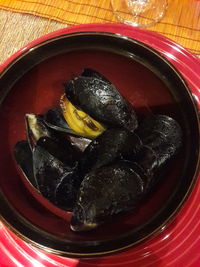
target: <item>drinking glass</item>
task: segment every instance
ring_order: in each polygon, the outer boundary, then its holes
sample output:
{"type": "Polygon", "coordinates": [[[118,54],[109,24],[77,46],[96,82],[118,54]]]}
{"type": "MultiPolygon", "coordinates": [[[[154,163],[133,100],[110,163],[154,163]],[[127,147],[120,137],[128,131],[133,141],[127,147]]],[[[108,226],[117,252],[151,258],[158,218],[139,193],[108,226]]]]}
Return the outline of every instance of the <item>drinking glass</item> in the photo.
{"type": "Polygon", "coordinates": [[[167,8],[167,0],[111,0],[111,5],[114,13],[116,17],[120,22],[134,26],[144,27],[148,27],[152,26],[156,23],[161,20],[161,19],[164,15],[167,8]]]}

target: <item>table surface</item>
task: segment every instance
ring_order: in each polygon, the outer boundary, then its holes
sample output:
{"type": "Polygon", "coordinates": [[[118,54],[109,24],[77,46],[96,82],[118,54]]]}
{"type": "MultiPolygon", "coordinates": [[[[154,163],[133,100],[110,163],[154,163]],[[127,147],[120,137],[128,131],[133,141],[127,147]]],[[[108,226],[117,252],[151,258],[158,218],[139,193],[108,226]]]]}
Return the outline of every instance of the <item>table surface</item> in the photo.
{"type": "MultiPolygon", "coordinates": [[[[27,43],[40,36],[55,30],[65,27],[70,25],[59,22],[60,21],[66,22],[63,17],[59,16],[57,18],[59,21],[44,18],[30,14],[13,12],[3,9],[9,9],[5,5],[3,6],[4,1],[0,0],[0,33],[1,31],[0,40],[0,65],[7,58],[16,51],[27,43]]],[[[200,57],[200,0],[168,0],[168,9],[162,21],[149,29],[157,32],[163,34],[163,35],[172,39],[183,46],[189,49],[193,53],[200,57]]],[[[101,1],[99,0],[87,0],[83,3],[98,11],[99,9],[99,16],[92,16],[92,10],[89,14],[85,14],[88,19],[83,21],[94,23],[92,22],[117,22],[113,14],[108,0],[101,1]],[[104,9],[106,9],[107,15],[106,19],[102,14],[104,9]]],[[[80,22],[77,16],[77,12],[74,11],[74,22],[70,24],[79,24],[80,22]]],[[[62,7],[58,6],[57,1],[49,1],[54,8],[61,9],[62,7]]],[[[44,15],[45,11],[40,13],[39,11],[34,13],[44,15]]],[[[74,3],[78,1],[83,1],[81,0],[73,0],[74,3]]]]}

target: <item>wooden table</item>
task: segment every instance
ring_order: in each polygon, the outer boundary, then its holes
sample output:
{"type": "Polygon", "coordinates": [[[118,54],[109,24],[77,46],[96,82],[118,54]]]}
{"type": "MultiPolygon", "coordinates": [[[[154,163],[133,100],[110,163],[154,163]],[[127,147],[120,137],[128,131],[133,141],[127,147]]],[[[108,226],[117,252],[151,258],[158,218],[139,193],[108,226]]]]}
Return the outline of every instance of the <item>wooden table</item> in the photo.
{"type": "MultiPolygon", "coordinates": [[[[1,63],[12,54],[27,43],[40,36],[49,32],[68,26],[66,24],[53,20],[40,17],[35,15],[18,13],[0,9],[0,62],[1,63]]],[[[172,39],[188,49],[193,53],[200,57],[200,0],[168,0],[168,8],[164,18],[160,22],[150,29],[162,34],[172,39]]],[[[107,9],[109,12],[109,22],[117,22],[108,4],[107,9]]],[[[97,20],[97,17],[93,18],[91,15],[90,22],[108,22],[108,18],[97,20]]],[[[92,5],[98,3],[93,0],[90,0],[92,5]]],[[[102,5],[106,2],[105,1],[101,1],[102,5]]],[[[98,12],[102,12],[100,8],[98,12]]],[[[0,7],[1,9],[1,0],[0,1],[0,7]]]]}

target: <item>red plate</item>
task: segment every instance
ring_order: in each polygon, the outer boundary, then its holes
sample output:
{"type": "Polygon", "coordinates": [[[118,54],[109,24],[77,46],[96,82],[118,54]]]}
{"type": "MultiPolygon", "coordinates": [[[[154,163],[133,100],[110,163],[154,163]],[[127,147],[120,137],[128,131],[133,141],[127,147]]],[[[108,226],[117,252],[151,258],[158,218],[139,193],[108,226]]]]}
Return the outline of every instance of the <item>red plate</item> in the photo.
{"type": "MultiPolygon", "coordinates": [[[[156,237],[125,252],[113,256],[94,259],[74,259],[64,258],[54,255],[45,253],[37,249],[22,241],[1,224],[0,227],[0,267],[12,267],[16,266],[23,267],[35,266],[39,267],[60,266],[133,266],[140,267],[153,266],[151,267],[163,266],[178,267],[185,266],[200,267],[200,255],[199,250],[200,244],[199,240],[200,232],[200,205],[200,180],[196,185],[190,197],[174,221],[156,237]]],[[[200,63],[197,58],[180,46],[172,41],[153,32],[130,27],[130,26],[111,24],[91,24],[89,25],[82,25],[68,28],[57,31],[39,39],[26,46],[10,58],[0,67],[0,71],[16,57],[26,50],[30,49],[34,45],[42,41],[55,36],[68,33],[84,31],[101,31],[119,33],[134,38],[147,44],[158,50],[174,64],[184,76],[191,88],[199,108],[200,108],[200,63]]]]}

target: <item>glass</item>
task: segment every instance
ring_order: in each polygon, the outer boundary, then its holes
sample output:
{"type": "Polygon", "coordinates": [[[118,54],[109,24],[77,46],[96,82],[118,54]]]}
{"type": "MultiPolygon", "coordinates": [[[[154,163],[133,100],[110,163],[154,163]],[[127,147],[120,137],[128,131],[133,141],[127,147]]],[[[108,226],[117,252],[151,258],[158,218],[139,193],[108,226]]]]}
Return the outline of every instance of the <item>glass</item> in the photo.
{"type": "Polygon", "coordinates": [[[111,5],[114,13],[117,18],[120,22],[134,26],[145,27],[153,26],[156,23],[161,20],[165,13],[165,11],[167,7],[167,0],[111,0],[111,5]]]}

